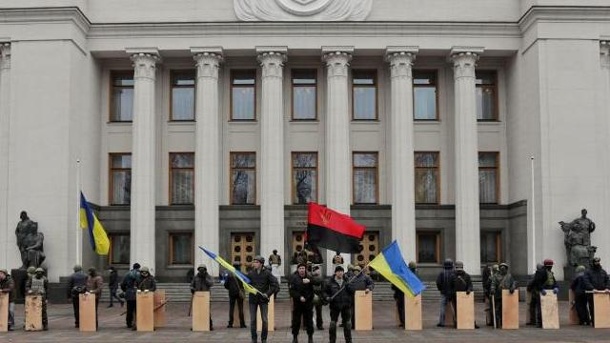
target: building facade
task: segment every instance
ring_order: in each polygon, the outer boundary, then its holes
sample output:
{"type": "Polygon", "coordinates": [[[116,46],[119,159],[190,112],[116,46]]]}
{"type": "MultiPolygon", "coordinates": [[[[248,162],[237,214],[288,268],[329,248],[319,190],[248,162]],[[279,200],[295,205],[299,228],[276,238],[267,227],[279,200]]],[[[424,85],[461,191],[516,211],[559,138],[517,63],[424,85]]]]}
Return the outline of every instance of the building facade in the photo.
{"type": "MultiPolygon", "coordinates": [[[[478,275],[485,264],[508,261],[516,275],[531,275],[537,261],[551,257],[562,267],[567,261],[559,222],[577,218],[585,207],[599,228],[591,236],[603,261],[610,259],[610,213],[610,62],[610,3],[605,0],[472,0],[454,1],[382,0],[186,0],[180,1],[4,0],[0,8],[0,266],[20,266],[14,231],[21,210],[26,210],[45,235],[46,264],[52,282],[69,274],[75,262],[102,267],[112,264],[124,269],[134,262],[149,266],[160,280],[180,280],[197,264],[206,262],[214,274],[219,269],[197,249],[201,245],[229,259],[247,264],[256,253],[267,257],[275,248],[284,261],[283,273],[288,274],[291,257],[303,244],[307,201],[315,201],[347,214],[367,226],[362,253],[345,257],[363,265],[394,239],[398,241],[407,260],[417,261],[424,277],[435,275],[445,257],[464,261],[467,272],[478,275]],[[95,255],[77,229],[78,191],[82,189],[111,237],[111,253],[106,258],[95,255]]],[[[321,251],[326,263],[335,252],[321,251]]]]}

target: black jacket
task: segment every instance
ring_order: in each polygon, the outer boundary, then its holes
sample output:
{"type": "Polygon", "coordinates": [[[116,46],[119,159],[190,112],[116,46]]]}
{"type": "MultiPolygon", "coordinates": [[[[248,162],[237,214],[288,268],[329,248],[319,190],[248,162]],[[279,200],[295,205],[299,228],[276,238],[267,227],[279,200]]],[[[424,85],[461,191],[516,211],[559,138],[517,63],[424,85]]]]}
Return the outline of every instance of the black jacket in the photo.
{"type": "Polygon", "coordinates": [[[74,297],[78,298],[78,295],[86,291],[86,284],[87,276],[83,271],[79,271],[72,274],[69,279],[67,291],[67,297],[70,298],[74,297]]]}
{"type": "Polygon", "coordinates": [[[450,291],[449,296],[454,297],[457,292],[470,292],[473,290],[473,286],[470,275],[464,271],[455,271],[452,275],[450,281],[450,291]]]}
{"type": "Polygon", "coordinates": [[[346,307],[350,307],[352,304],[354,291],[351,284],[347,284],[347,280],[344,279],[342,286],[339,285],[333,276],[331,276],[326,283],[325,294],[327,296],[329,304],[331,309],[335,309],[340,310],[346,307]],[[335,297],[330,299],[333,295],[335,297]]]}
{"type": "MultiPolygon", "coordinates": [[[[259,291],[265,294],[269,297],[279,291],[279,285],[277,279],[274,277],[269,269],[263,267],[258,271],[253,269],[249,272],[247,276],[251,281],[251,285],[259,291]]],[[[264,297],[257,293],[258,294],[249,294],[249,302],[259,304],[269,302],[264,297]]]]}
{"type": "Polygon", "coordinates": [[[531,284],[531,290],[534,292],[539,292],[544,289],[546,290],[550,290],[558,287],[556,280],[552,271],[551,271],[546,268],[538,269],[534,275],[534,278],[531,284]]]}
{"type": "Polygon", "coordinates": [[[314,294],[314,279],[311,275],[307,274],[302,278],[297,272],[291,275],[289,282],[289,291],[290,295],[294,300],[295,304],[297,303],[301,303],[300,298],[301,296],[305,298],[305,303],[310,304],[313,302],[314,294]],[[310,282],[306,284],[303,281],[306,277],[310,282]]]}
{"type": "Polygon", "coordinates": [[[213,284],[213,282],[211,277],[207,272],[203,273],[204,274],[198,273],[196,274],[191,282],[190,288],[192,293],[199,291],[209,291],[213,284]]]}
{"type": "Polygon", "coordinates": [[[573,280],[570,286],[570,289],[572,289],[576,295],[584,295],[587,289],[585,285],[585,276],[584,272],[582,272],[577,274],[575,278],[573,280]]]}
{"type": "Polygon", "coordinates": [[[359,290],[363,290],[367,289],[371,292],[374,288],[374,283],[371,278],[367,275],[363,273],[359,273],[350,281],[351,287],[354,291],[359,290]]]}
{"type": "Polygon", "coordinates": [[[229,274],[224,284],[224,287],[228,290],[229,296],[229,297],[233,298],[237,298],[241,296],[244,289],[243,286],[242,281],[238,280],[236,276],[232,274],[229,274]]]}
{"type": "Polygon", "coordinates": [[[451,286],[450,282],[453,274],[454,272],[451,265],[449,268],[445,267],[443,271],[439,273],[439,274],[436,281],[437,288],[441,293],[443,295],[449,295],[451,291],[451,286]]]}
{"type": "Polygon", "coordinates": [[[111,270],[109,276],[109,280],[108,285],[110,289],[117,289],[118,287],[118,274],[116,270],[111,270]]]}
{"type": "Polygon", "coordinates": [[[600,268],[592,268],[586,271],[584,277],[584,282],[586,290],[604,290],[610,288],[610,281],[607,272],[603,268],[599,267],[600,268]]]}

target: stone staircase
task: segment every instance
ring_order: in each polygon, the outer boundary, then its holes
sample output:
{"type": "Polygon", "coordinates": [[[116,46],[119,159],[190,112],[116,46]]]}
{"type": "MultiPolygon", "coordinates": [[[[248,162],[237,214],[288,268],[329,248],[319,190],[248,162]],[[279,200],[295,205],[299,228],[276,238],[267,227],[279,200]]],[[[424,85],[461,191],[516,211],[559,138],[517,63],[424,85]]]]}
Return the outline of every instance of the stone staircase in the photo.
{"type": "MultiPolygon", "coordinates": [[[[190,302],[191,298],[190,288],[188,283],[158,283],[156,288],[166,290],[166,298],[173,302],[190,302]]],[[[376,282],[374,292],[374,301],[393,301],[393,293],[390,282],[376,282]]],[[[222,284],[216,282],[211,290],[211,302],[221,302],[228,301],[228,293],[222,284]]],[[[433,301],[435,302],[440,300],[440,294],[436,288],[435,282],[428,282],[424,282],[426,289],[423,293],[423,299],[426,301],[433,301]]],[[[280,291],[277,297],[279,301],[287,300],[289,296],[287,283],[284,282],[280,284],[280,291]]],[[[482,286],[481,282],[474,282],[474,290],[477,301],[482,301],[483,297],[482,286]]]]}

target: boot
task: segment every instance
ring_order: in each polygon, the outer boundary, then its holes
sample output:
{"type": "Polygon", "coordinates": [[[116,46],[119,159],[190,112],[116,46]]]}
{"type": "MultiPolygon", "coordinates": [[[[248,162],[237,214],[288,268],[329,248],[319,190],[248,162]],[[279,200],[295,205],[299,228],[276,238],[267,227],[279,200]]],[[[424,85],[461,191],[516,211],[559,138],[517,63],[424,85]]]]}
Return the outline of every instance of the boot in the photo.
{"type": "Polygon", "coordinates": [[[298,343],[298,336],[294,335],[293,338],[292,343],[298,343]]]}
{"type": "Polygon", "coordinates": [[[330,343],[335,343],[336,341],[336,333],[337,323],[332,321],[331,320],[329,327],[329,339],[330,343]]]}
{"type": "Polygon", "coordinates": [[[314,336],[310,335],[308,337],[308,343],[313,343],[313,337],[314,336]]]}

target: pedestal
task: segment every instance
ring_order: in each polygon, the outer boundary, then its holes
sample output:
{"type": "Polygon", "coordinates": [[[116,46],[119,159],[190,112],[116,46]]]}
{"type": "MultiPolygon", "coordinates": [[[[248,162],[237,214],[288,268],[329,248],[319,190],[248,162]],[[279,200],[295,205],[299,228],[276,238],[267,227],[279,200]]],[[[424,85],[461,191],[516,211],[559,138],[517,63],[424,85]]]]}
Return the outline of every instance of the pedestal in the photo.
{"type": "Polygon", "coordinates": [[[210,292],[205,292],[201,291],[199,292],[195,292],[193,296],[192,307],[192,331],[210,331],[210,292]]]}
{"type": "Polygon", "coordinates": [[[519,292],[517,288],[514,293],[510,294],[509,290],[503,289],[502,292],[502,329],[519,329],[519,292]]]}
{"type": "Polygon", "coordinates": [[[43,327],[42,322],[42,296],[38,295],[28,295],[25,299],[25,331],[41,331],[43,327]]]}
{"type": "Polygon", "coordinates": [[[0,293],[0,332],[7,332],[8,330],[8,325],[9,303],[9,293],[0,293]]]}
{"type": "Polygon", "coordinates": [[[154,331],[154,292],[141,292],[139,291],[136,296],[136,321],[137,331],[149,332],[154,331]]]}
{"type": "Polygon", "coordinates": [[[593,293],[594,309],[594,328],[610,328],[610,293],[593,293]]]}
{"type": "MultiPolygon", "coordinates": [[[[275,297],[272,295],[270,298],[268,305],[268,331],[270,332],[275,331],[274,318],[275,320],[274,309],[274,301],[275,297]]],[[[262,321],[261,317],[260,308],[257,308],[257,331],[262,331],[262,321]]]]}
{"type": "Polygon", "coordinates": [[[557,295],[548,289],[546,295],[540,295],[541,301],[542,329],[559,329],[559,317],[558,310],[557,295]]]}
{"type": "Polygon", "coordinates": [[[25,291],[25,287],[28,277],[26,269],[11,269],[11,277],[13,278],[15,287],[15,303],[24,303],[25,297],[26,296],[25,291]]]}
{"type": "Polygon", "coordinates": [[[422,315],[422,299],[421,294],[414,297],[404,294],[405,314],[405,330],[423,330],[422,315]]]}
{"type": "Polygon", "coordinates": [[[95,294],[79,294],[79,330],[82,332],[93,332],[97,331],[96,322],[96,315],[95,306],[96,298],[95,294]]]}
{"type": "Polygon", "coordinates": [[[355,314],[355,331],[367,331],[372,330],[372,292],[356,291],[354,296],[355,300],[354,310],[355,314]]]}
{"type": "Polygon", "coordinates": [[[579,325],[579,320],[578,315],[575,304],[575,294],[573,290],[569,289],[568,297],[569,299],[569,324],[572,325],[579,325]]]}
{"type": "Polygon", "coordinates": [[[466,292],[456,292],[457,322],[457,329],[474,329],[475,318],[474,313],[474,292],[470,292],[470,294],[466,294],[466,292]]]}
{"type": "Polygon", "coordinates": [[[163,327],[166,325],[166,295],[165,290],[156,290],[154,293],[154,325],[155,329],[163,327]]]}

